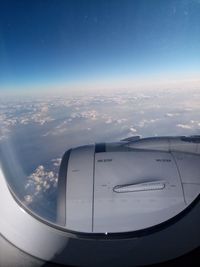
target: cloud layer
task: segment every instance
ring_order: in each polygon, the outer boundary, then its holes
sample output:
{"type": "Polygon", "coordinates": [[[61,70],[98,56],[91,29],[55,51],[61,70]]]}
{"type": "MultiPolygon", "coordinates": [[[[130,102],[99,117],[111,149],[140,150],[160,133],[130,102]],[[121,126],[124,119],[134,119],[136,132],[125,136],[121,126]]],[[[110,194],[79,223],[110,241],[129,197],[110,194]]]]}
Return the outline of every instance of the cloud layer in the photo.
{"type": "MultiPolygon", "coordinates": [[[[50,191],[55,190],[57,186],[58,178],[58,172],[57,172],[50,170],[46,170],[44,166],[40,164],[36,169],[31,175],[27,177],[27,181],[25,185],[25,190],[26,194],[24,198],[25,204],[28,205],[35,201],[40,200],[41,200],[42,196],[50,191]]],[[[58,167],[59,167],[60,159],[59,160],[55,159],[57,160],[52,160],[53,166],[58,167]]]]}

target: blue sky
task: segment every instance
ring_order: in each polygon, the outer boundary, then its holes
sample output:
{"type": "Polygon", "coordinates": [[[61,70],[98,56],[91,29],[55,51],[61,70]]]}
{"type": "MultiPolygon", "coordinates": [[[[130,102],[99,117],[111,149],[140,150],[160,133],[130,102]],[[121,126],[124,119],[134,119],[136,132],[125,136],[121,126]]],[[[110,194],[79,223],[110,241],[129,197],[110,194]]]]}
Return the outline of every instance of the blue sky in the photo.
{"type": "Polygon", "coordinates": [[[0,91],[5,91],[35,90],[45,88],[52,90],[56,88],[85,87],[89,85],[94,87],[98,84],[106,87],[119,85],[126,88],[126,83],[142,81],[146,79],[151,81],[157,78],[165,80],[171,77],[181,80],[188,76],[193,79],[197,79],[200,73],[200,0],[184,0],[180,1],[162,0],[129,0],[112,0],[108,1],[100,0],[76,0],[68,1],[51,0],[47,1],[35,0],[27,1],[23,0],[15,1],[6,0],[1,2],[0,15],[0,91]]]}

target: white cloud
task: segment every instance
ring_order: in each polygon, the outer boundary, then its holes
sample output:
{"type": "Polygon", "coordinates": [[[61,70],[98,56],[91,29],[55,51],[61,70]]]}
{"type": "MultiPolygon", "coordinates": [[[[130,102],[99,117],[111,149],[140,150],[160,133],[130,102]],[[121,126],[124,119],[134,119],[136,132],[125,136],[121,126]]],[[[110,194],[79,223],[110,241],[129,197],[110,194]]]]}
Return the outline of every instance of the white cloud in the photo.
{"type": "Polygon", "coordinates": [[[52,159],[53,165],[53,166],[58,167],[60,166],[61,162],[62,159],[60,158],[56,158],[58,159],[52,159]]]}
{"type": "Polygon", "coordinates": [[[142,127],[144,127],[146,125],[158,122],[159,121],[161,120],[158,118],[155,119],[148,119],[150,120],[145,119],[141,120],[137,125],[137,126],[142,127]]]}
{"type": "MultiPolygon", "coordinates": [[[[57,187],[58,177],[58,176],[57,172],[50,170],[51,171],[46,170],[44,166],[40,164],[37,168],[28,178],[27,182],[25,186],[26,194],[24,198],[25,204],[28,205],[35,201],[36,199],[41,197],[45,193],[49,190],[57,187]]],[[[54,159],[52,160],[54,167],[58,167],[58,165],[60,161],[60,159],[54,159]]]]}
{"type": "Polygon", "coordinates": [[[6,107],[5,109],[4,105],[2,110],[0,109],[1,114],[0,115],[0,130],[1,128],[0,136],[0,140],[3,140],[7,138],[9,133],[12,131],[13,127],[15,127],[19,125],[27,125],[30,123],[36,123],[40,125],[43,125],[54,120],[49,114],[49,105],[50,105],[47,100],[47,102],[32,102],[23,100],[25,101],[21,104],[13,101],[6,103],[6,107]]]}
{"type": "Polygon", "coordinates": [[[178,113],[166,113],[166,117],[173,117],[181,115],[178,113]]]}
{"type": "Polygon", "coordinates": [[[137,131],[135,128],[131,127],[130,126],[130,130],[132,133],[136,133],[137,131]]]}
{"type": "Polygon", "coordinates": [[[104,122],[107,124],[111,124],[113,121],[111,117],[110,117],[104,122]]]}
{"type": "Polygon", "coordinates": [[[122,118],[123,119],[118,119],[115,121],[119,124],[123,123],[128,121],[128,119],[122,118]]]}
{"type": "Polygon", "coordinates": [[[177,124],[176,126],[183,129],[192,129],[193,127],[191,125],[185,124],[177,124]]]}
{"type": "Polygon", "coordinates": [[[83,118],[93,120],[97,120],[97,118],[99,115],[97,111],[93,109],[94,110],[89,110],[85,111],[72,113],[71,116],[72,119],[81,118],[83,118]]]}
{"type": "Polygon", "coordinates": [[[190,123],[191,123],[195,126],[197,127],[200,126],[200,121],[195,120],[191,120],[190,123]]]}
{"type": "Polygon", "coordinates": [[[193,108],[187,107],[183,109],[186,111],[193,111],[193,108]]]}
{"type": "Polygon", "coordinates": [[[33,200],[33,196],[29,195],[26,195],[24,198],[26,204],[28,205],[32,203],[34,199],[33,200]]]}

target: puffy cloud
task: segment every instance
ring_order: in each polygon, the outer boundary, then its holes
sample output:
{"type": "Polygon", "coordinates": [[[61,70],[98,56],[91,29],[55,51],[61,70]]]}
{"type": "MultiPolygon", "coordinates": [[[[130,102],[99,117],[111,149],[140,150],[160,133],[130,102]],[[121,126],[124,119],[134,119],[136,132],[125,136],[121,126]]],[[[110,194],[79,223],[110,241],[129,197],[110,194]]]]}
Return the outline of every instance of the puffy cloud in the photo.
{"type": "Polygon", "coordinates": [[[19,125],[26,125],[30,123],[36,123],[40,125],[43,125],[54,120],[49,114],[49,105],[50,105],[47,100],[47,102],[32,102],[26,100],[21,104],[13,101],[7,102],[6,106],[1,106],[0,111],[0,130],[1,128],[0,136],[0,140],[6,139],[13,128],[19,125]]]}
{"type": "Polygon", "coordinates": [[[146,125],[158,122],[159,121],[161,120],[158,118],[154,119],[148,119],[150,120],[144,119],[142,120],[136,125],[142,128],[143,127],[146,125]]]}
{"type": "Polygon", "coordinates": [[[166,113],[165,116],[167,117],[171,117],[169,118],[174,117],[181,115],[178,113],[166,113]]]}
{"type": "Polygon", "coordinates": [[[191,129],[194,127],[188,124],[177,124],[176,126],[183,129],[191,129]]]}
{"type": "Polygon", "coordinates": [[[200,121],[194,120],[189,121],[194,125],[198,127],[199,125],[200,127],[200,121]]]}
{"type": "Polygon", "coordinates": [[[190,111],[188,112],[193,111],[193,108],[191,107],[187,107],[183,109],[185,110],[183,111],[190,111]]]}
{"type": "Polygon", "coordinates": [[[99,115],[97,111],[93,109],[94,110],[87,110],[85,111],[72,113],[71,116],[72,119],[81,118],[89,119],[93,120],[97,120],[97,118],[99,115]]]}
{"type": "Polygon", "coordinates": [[[131,127],[130,126],[130,130],[132,133],[136,133],[137,131],[135,128],[131,127]]]}
{"type": "Polygon", "coordinates": [[[111,117],[110,117],[104,122],[107,124],[111,124],[113,121],[111,117]]]}
{"type": "Polygon", "coordinates": [[[48,103],[43,102],[39,104],[38,104],[36,109],[35,112],[31,112],[28,116],[26,114],[25,116],[21,118],[21,123],[25,123],[24,122],[27,124],[29,122],[33,122],[37,123],[41,125],[43,125],[54,120],[49,114],[49,110],[48,103]]]}
{"type": "Polygon", "coordinates": [[[24,198],[26,204],[28,205],[32,203],[33,201],[33,196],[29,195],[26,195],[24,198]]]}
{"type": "Polygon", "coordinates": [[[0,141],[7,139],[11,130],[11,128],[17,124],[17,119],[15,118],[11,118],[5,114],[1,114],[0,117],[0,141]]]}
{"type": "Polygon", "coordinates": [[[57,159],[52,159],[53,166],[58,167],[60,166],[61,162],[62,159],[60,158],[55,158],[57,159]]]}
{"type": "Polygon", "coordinates": [[[100,118],[107,124],[115,123],[116,124],[120,124],[124,123],[128,121],[128,119],[122,118],[116,118],[116,114],[113,115],[115,116],[113,116],[106,114],[101,114],[100,118]]]}
{"type": "Polygon", "coordinates": [[[112,99],[112,103],[113,102],[119,105],[123,105],[127,103],[127,99],[122,97],[123,96],[117,96],[119,97],[115,97],[112,99]]]}
{"type": "MultiPolygon", "coordinates": [[[[158,93],[148,91],[148,92],[125,90],[122,92],[113,92],[103,95],[103,94],[76,96],[69,96],[49,97],[33,99],[26,99],[17,101],[0,102],[0,140],[5,139],[13,129],[15,126],[33,124],[35,127],[40,126],[40,132],[43,136],[66,135],[70,129],[70,131],[79,127],[79,121],[81,129],[85,126],[85,130],[89,131],[94,128],[103,123],[107,125],[107,127],[115,126],[121,129],[125,126],[127,126],[129,132],[130,124],[134,124],[134,129],[142,130],[143,127],[153,126],[163,118],[154,118],[155,112],[155,108],[157,112],[162,111],[168,119],[166,124],[171,124],[172,118],[176,116],[185,115],[184,111],[191,111],[191,116],[193,116],[194,109],[190,102],[188,102],[188,95],[185,101],[183,95],[176,100],[176,112],[173,112],[174,106],[174,102],[169,102],[167,108],[167,113],[162,101],[165,103],[169,93],[162,91],[158,93]],[[135,122],[131,119],[134,112],[140,117],[135,116],[135,122]],[[152,119],[144,116],[151,116],[151,110],[152,112],[152,119]],[[56,121],[52,124],[47,124],[54,120],[56,121]],[[43,129],[47,132],[44,133],[43,129]],[[181,111],[179,112],[179,107],[181,111]]],[[[190,122],[188,125],[194,129],[200,126],[198,122],[190,122]]],[[[179,125],[173,119],[173,126],[175,127],[184,128],[184,123],[179,125]]],[[[197,112],[199,105],[198,105],[195,112],[197,112]]],[[[195,99],[200,96],[198,94],[195,99]]],[[[176,95],[179,96],[179,91],[176,95]]]]}
{"type": "Polygon", "coordinates": [[[190,122],[186,124],[180,124],[182,123],[175,125],[178,127],[184,129],[189,129],[187,130],[192,129],[199,128],[200,126],[200,121],[196,120],[190,120],[190,122]]]}
{"type": "Polygon", "coordinates": [[[123,119],[118,119],[115,121],[119,124],[123,123],[128,121],[128,119],[122,118],[123,119]]]}
{"type": "MultiPolygon", "coordinates": [[[[40,198],[48,191],[49,191],[53,189],[54,191],[57,186],[58,178],[58,172],[50,170],[46,170],[44,166],[40,164],[36,169],[28,178],[25,186],[25,190],[26,194],[24,198],[24,201],[26,205],[28,205],[40,198]]],[[[59,165],[60,159],[54,159],[52,160],[54,167],[58,167],[59,165]]]]}

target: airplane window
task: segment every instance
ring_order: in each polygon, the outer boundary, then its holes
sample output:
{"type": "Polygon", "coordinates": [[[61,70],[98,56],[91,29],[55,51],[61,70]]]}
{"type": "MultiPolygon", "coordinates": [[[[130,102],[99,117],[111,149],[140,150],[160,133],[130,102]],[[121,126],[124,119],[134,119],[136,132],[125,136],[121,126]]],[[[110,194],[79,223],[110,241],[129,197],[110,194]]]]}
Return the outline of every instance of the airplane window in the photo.
{"type": "MultiPolygon", "coordinates": [[[[127,0],[93,1],[64,1],[60,0],[14,1],[9,0],[1,2],[0,15],[0,165],[14,198],[27,210],[49,222],[56,224],[63,224],[58,220],[59,178],[59,171],[63,154],[70,149],[74,148],[71,158],[76,156],[76,147],[85,146],[88,153],[104,154],[106,150],[113,151],[131,151],[138,148],[133,145],[121,146],[120,141],[134,136],[151,137],[183,136],[200,136],[200,15],[200,1],[131,1],[127,0]],[[117,148],[105,143],[118,142],[117,148]],[[94,144],[94,151],[86,146],[94,144]]],[[[76,194],[65,187],[66,193],[74,201],[69,208],[72,212],[78,201],[91,202],[87,199],[78,199],[78,194],[82,196],[84,184],[79,176],[76,194]]],[[[106,177],[97,183],[99,192],[105,188],[105,199],[107,190],[115,194],[106,177]]],[[[123,168],[137,169],[122,159],[122,165],[118,162],[119,170],[115,169],[112,174],[120,173],[123,168]]],[[[110,172],[108,165],[115,161],[112,157],[98,158],[98,164],[105,164],[110,172]]],[[[154,182],[162,186],[163,190],[156,190],[157,194],[165,191],[164,182],[152,180],[151,188],[155,188],[154,182]]],[[[75,180],[81,167],[69,165],[75,180]]],[[[90,176],[87,158],[83,156],[86,176],[90,176]]],[[[183,142],[187,145],[195,145],[199,143],[198,137],[196,142],[183,142]]],[[[146,184],[140,184],[134,188],[149,188],[146,184]]],[[[118,200],[124,197],[123,193],[115,193],[118,200]]],[[[169,158],[164,158],[166,164],[171,164],[169,158]]],[[[128,185],[116,180],[116,185],[128,185]]],[[[73,188],[74,180],[70,180],[70,188],[73,188]]],[[[139,164],[135,158],[133,162],[135,167],[139,164]]],[[[163,158],[156,158],[161,165],[163,158]]],[[[163,149],[163,144],[160,143],[159,149],[163,149]]],[[[105,205],[103,198],[101,208],[105,205]]],[[[131,141],[137,143],[137,139],[131,141]]]]}

